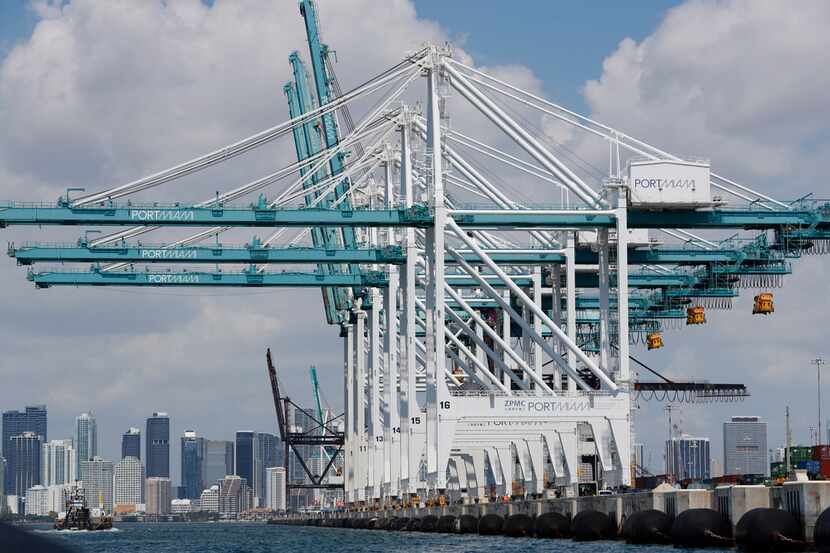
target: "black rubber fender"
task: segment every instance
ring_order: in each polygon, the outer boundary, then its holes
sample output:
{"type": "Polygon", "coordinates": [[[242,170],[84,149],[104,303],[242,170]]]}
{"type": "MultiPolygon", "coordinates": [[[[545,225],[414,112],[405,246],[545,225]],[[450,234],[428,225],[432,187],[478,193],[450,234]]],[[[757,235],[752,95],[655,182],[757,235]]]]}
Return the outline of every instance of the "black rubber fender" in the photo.
{"type": "Polygon", "coordinates": [[[571,523],[571,532],[573,541],[592,541],[614,539],[616,536],[616,526],[612,520],[603,512],[592,510],[586,510],[578,513],[573,519],[571,523]]]}
{"type": "Polygon", "coordinates": [[[534,532],[537,538],[558,539],[570,538],[571,534],[571,522],[569,518],[562,514],[557,512],[547,512],[536,517],[534,527],[534,532]]]}
{"type": "Polygon", "coordinates": [[[455,532],[461,534],[474,534],[478,532],[479,520],[476,516],[468,514],[462,514],[456,521],[455,532]]]}
{"type": "Polygon", "coordinates": [[[799,521],[790,513],[784,510],[768,508],[756,508],[748,511],[743,515],[736,526],[734,538],[738,549],[742,551],[753,552],[769,551],[774,552],[789,552],[802,551],[806,548],[806,544],[799,521]]]}
{"type": "Polygon", "coordinates": [[[672,542],[675,547],[701,548],[708,547],[717,547],[728,548],[734,543],[731,524],[727,518],[719,512],[711,509],[703,508],[682,511],[675,519],[672,526],[672,542]]]}
{"type": "Polygon", "coordinates": [[[486,514],[479,519],[478,524],[478,533],[481,535],[503,535],[504,520],[500,515],[494,514],[486,514]]]}
{"type": "Polygon", "coordinates": [[[456,521],[456,517],[452,515],[442,515],[438,520],[436,531],[440,533],[453,533],[455,530],[456,521]]]}
{"type": "Polygon", "coordinates": [[[534,519],[530,516],[525,514],[517,513],[518,514],[509,515],[504,522],[503,531],[506,536],[513,537],[527,537],[533,535],[534,525],[534,519]]]}
{"type": "Polygon", "coordinates": [[[652,509],[635,512],[628,516],[623,524],[622,535],[628,544],[672,544],[671,534],[672,526],[672,521],[670,516],[661,511],[652,509]]]}

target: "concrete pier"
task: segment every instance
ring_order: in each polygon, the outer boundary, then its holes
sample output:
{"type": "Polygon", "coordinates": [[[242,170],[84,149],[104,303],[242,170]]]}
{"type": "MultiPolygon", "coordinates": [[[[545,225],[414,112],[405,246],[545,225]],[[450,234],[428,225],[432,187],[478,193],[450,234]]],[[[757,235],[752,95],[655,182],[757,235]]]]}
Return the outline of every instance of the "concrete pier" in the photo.
{"type": "MultiPolygon", "coordinates": [[[[636,512],[653,509],[661,511],[673,518],[687,510],[704,508],[718,511],[730,522],[733,531],[743,515],[755,508],[773,508],[788,511],[801,523],[805,538],[812,542],[816,521],[821,513],[830,507],[830,481],[797,481],[774,487],[751,485],[722,486],[713,490],[664,488],[651,491],[605,496],[527,499],[504,501],[461,502],[442,506],[413,506],[395,509],[376,509],[364,508],[336,513],[326,513],[312,518],[335,519],[374,518],[383,519],[401,517],[412,518],[471,515],[477,518],[493,513],[507,519],[509,515],[523,514],[533,517],[550,512],[559,513],[571,519],[580,512],[590,510],[605,513],[621,529],[627,517],[636,512]]],[[[285,516],[287,520],[300,520],[310,517],[298,514],[285,516]]]]}

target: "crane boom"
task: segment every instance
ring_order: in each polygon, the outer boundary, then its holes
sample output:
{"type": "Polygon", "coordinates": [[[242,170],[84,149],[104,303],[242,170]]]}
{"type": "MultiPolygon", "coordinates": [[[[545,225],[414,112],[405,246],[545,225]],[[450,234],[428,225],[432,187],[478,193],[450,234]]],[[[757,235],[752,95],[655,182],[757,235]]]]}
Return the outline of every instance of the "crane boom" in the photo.
{"type": "Polygon", "coordinates": [[[324,415],[322,409],[319,391],[319,384],[317,376],[316,367],[312,365],[310,368],[310,376],[312,385],[312,389],[316,406],[317,414],[318,418],[321,422],[325,423],[324,415]]]}

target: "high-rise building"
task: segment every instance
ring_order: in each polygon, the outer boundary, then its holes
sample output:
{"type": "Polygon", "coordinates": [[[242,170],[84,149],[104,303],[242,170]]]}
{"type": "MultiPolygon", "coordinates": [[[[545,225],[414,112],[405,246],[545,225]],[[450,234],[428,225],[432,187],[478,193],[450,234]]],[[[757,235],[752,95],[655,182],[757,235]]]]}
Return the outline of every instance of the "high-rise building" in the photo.
{"type": "Polygon", "coordinates": [[[136,505],[144,503],[145,470],[143,465],[137,457],[128,456],[120,460],[114,467],[114,505],[136,505]]]}
{"type": "Polygon", "coordinates": [[[219,483],[219,513],[224,517],[235,518],[242,512],[251,508],[253,499],[252,489],[247,485],[247,480],[236,475],[228,475],[219,483]]]}
{"type": "Polygon", "coordinates": [[[10,495],[24,496],[30,487],[41,484],[41,463],[42,437],[34,432],[25,431],[21,434],[10,437],[8,464],[8,471],[10,478],[10,485],[6,493],[10,495]]]}
{"type": "Polygon", "coordinates": [[[250,486],[253,490],[257,490],[259,464],[257,463],[259,455],[259,450],[257,437],[257,433],[252,431],[236,431],[235,470],[234,474],[244,479],[250,486]]]}
{"type": "Polygon", "coordinates": [[[45,486],[37,485],[30,488],[26,491],[26,497],[25,513],[29,515],[46,516],[51,513],[55,514],[65,510],[65,504],[73,486],[72,484],[60,484],[62,485],[45,486]]]}
{"type": "Polygon", "coordinates": [[[166,478],[170,478],[170,449],[169,445],[170,433],[170,420],[167,413],[159,412],[154,412],[152,417],[147,419],[146,430],[146,470],[148,478],[153,477],[166,478]]]}
{"type": "Polygon", "coordinates": [[[767,423],[756,416],[733,416],[730,421],[724,423],[723,428],[724,452],[724,474],[747,474],[768,475],[770,470],[766,459],[767,451],[767,423]]]}
{"type": "Polygon", "coordinates": [[[213,485],[209,488],[202,491],[199,502],[200,508],[203,511],[219,513],[219,484],[213,485]]]}
{"type": "Polygon", "coordinates": [[[211,486],[221,480],[227,475],[234,473],[234,443],[229,441],[205,440],[205,452],[203,472],[204,484],[205,487],[211,486]]]}
{"type": "Polygon", "coordinates": [[[133,457],[140,460],[141,458],[141,433],[139,428],[131,427],[122,436],[122,445],[121,449],[122,453],[121,455],[122,459],[128,457],[133,457]]]}
{"type": "Polygon", "coordinates": [[[258,433],[257,437],[258,453],[257,457],[258,463],[257,486],[255,493],[259,500],[259,506],[265,506],[267,493],[266,470],[271,467],[283,466],[282,459],[281,441],[276,435],[265,433],[258,433]]]}
{"type": "MultiPolygon", "coordinates": [[[[26,432],[32,432],[42,437],[44,443],[47,439],[47,412],[45,404],[36,406],[27,406],[23,412],[14,410],[3,412],[2,419],[2,445],[0,448],[0,453],[7,461],[7,471],[10,458],[10,437],[20,435],[26,432]]],[[[4,488],[7,490],[11,489],[11,477],[7,472],[0,475],[4,481],[4,488]]]]}
{"type": "Polygon", "coordinates": [[[44,516],[49,514],[49,491],[47,487],[40,485],[36,485],[26,490],[25,495],[26,499],[25,506],[25,514],[27,515],[44,516]]]}
{"type": "Polygon", "coordinates": [[[97,426],[96,420],[93,414],[90,412],[82,414],[76,418],[75,435],[75,445],[77,465],[76,470],[76,474],[80,475],[81,471],[81,463],[93,459],[98,455],[97,426]]]}
{"type": "Polygon", "coordinates": [[[82,482],[88,508],[99,508],[109,513],[113,513],[113,492],[114,470],[113,463],[105,460],[100,457],[96,456],[90,460],[86,460],[81,462],[80,478],[82,482]]]}
{"type": "Polygon", "coordinates": [[[75,450],[71,439],[64,439],[62,440],[52,440],[42,445],[41,460],[41,483],[45,486],[50,486],[66,484],[70,484],[78,480],[76,471],[77,463],[75,450]]]}
{"type": "Polygon", "coordinates": [[[146,513],[154,515],[166,515],[170,513],[171,491],[171,482],[169,478],[153,477],[149,477],[146,481],[146,490],[145,494],[146,504],[146,513]]]}
{"type": "Polygon", "coordinates": [[[3,509],[3,497],[6,495],[5,490],[6,492],[5,484],[6,476],[7,462],[4,456],[0,455],[0,511],[4,510],[3,509]]]}
{"type": "Polygon", "coordinates": [[[701,480],[710,478],[710,443],[708,438],[698,438],[687,436],[680,436],[666,441],[667,474],[672,476],[676,481],[689,480],[701,480]]]}
{"type": "Polygon", "coordinates": [[[286,510],[286,500],[285,487],[286,471],[284,467],[270,467],[266,469],[266,477],[267,487],[265,507],[278,512],[286,510]]]}
{"type": "Polygon", "coordinates": [[[204,474],[205,460],[205,447],[206,439],[197,436],[195,431],[190,430],[186,430],[181,438],[181,481],[183,489],[183,498],[190,499],[198,499],[205,486],[204,474]]]}

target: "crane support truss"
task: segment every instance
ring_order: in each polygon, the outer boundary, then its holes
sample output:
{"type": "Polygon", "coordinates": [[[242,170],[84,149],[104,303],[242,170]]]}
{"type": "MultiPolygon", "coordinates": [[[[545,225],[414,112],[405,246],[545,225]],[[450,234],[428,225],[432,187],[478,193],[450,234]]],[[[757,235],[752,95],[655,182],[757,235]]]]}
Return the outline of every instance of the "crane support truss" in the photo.
{"type": "Polygon", "coordinates": [[[682,393],[705,399],[747,395],[741,384],[639,383],[629,367],[629,345],[686,317],[686,306],[728,307],[742,287],[778,285],[803,253],[824,253],[830,240],[829,203],[808,198],[786,204],[712,172],[710,185],[742,203],[743,209],[722,201],[644,209],[632,204],[632,181],[622,172],[621,150],[652,160],[677,161],[678,157],[453,60],[451,50],[429,45],[352,91],[342,93],[320,33],[316,6],[309,0],[300,3],[309,45],[313,85],[297,52],[289,57],[295,79],[285,87],[292,120],[182,164],[123,185],[52,204],[0,203],[0,226],[29,225],[128,227],[106,236],[69,245],[10,244],[8,252],[19,264],[92,263],[88,270],[29,268],[28,277],[37,286],[146,286],[323,287],[327,321],[338,326],[343,348],[343,433],[330,429],[331,440],[290,435],[274,371],[269,366],[280,429],[292,443],[343,447],[342,485],[315,475],[313,486],[342,486],[348,506],[408,504],[414,497],[487,498],[491,493],[537,495],[554,486],[566,495],[576,493],[581,476],[581,455],[592,455],[598,470],[590,477],[608,487],[631,484],[631,401],[638,394],[682,393]],[[123,198],[213,166],[284,135],[293,137],[297,164],[198,204],[137,204],[123,198]],[[609,143],[609,176],[597,184],[572,168],[568,153],[520,122],[509,100],[609,143]],[[493,147],[448,125],[450,90],[504,134],[512,149],[493,147]],[[537,179],[560,194],[559,204],[529,205],[514,198],[481,156],[537,179]],[[127,240],[160,229],[202,228],[197,233],[166,245],[146,246],[127,240]],[[268,228],[271,235],[242,246],[220,245],[217,235],[234,228],[268,228]],[[235,206],[230,202],[290,177],[297,180],[273,198],[235,206]],[[359,122],[353,122],[347,104],[375,93],[384,95],[359,122]],[[400,97],[421,76],[424,109],[400,103],[400,97]],[[277,272],[274,264],[315,264],[313,272],[277,272]],[[671,245],[636,237],[650,228],[670,237],[671,245]],[[719,239],[692,234],[695,229],[744,233],[719,239]],[[199,271],[186,270],[181,264],[203,264],[199,271]],[[463,204],[471,196],[485,205],[463,204]],[[216,236],[215,245],[200,243],[216,236]]]}

